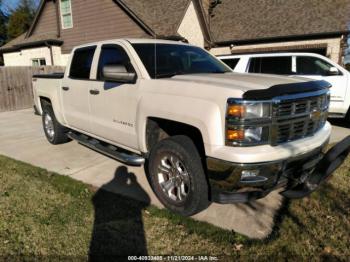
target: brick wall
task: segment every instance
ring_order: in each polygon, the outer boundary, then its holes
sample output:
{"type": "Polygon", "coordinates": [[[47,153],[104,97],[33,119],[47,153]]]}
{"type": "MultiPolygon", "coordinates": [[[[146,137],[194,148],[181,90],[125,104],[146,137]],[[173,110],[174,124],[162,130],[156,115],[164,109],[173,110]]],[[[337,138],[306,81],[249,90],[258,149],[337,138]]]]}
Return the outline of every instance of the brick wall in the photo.
{"type": "Polygon", "coordinates": [[[342,64],[343,57],[344,53],[342,46],[342,40],[341,36],[336,38],[320,39],[307,40],[282,42],[272,43],[254,44],[248,45],[242,45],[230,47],[231,46],[223,47],[219,47],[211,49],[211,53],[215,55],[224,55],[235,54],[250,53],[254,52],[258,53],[283,51],[288,52],[288,50],[309,49],[325,48],[328,57],[335,62],[342,64]]]}

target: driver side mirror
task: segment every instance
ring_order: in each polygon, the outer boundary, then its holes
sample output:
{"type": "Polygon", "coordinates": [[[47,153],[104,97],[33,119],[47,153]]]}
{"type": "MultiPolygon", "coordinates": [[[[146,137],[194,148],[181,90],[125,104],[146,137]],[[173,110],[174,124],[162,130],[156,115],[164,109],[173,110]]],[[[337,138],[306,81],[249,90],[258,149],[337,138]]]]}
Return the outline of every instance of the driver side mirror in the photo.
{"type": "Polygon", "coordinates": [[[136,80],[136,73],[132,72],[128,72],[126,67],[123,65],[106,65],[108,66],[104,66],[102,71],[103,79],[106,81],[116,82],[127,83],[134,83],[136,80]]]}
{"type": "Polygon", "coordinates": [[[340,75],[340,71],[335,67],[330,67],[328,73],[329,76],[333,76],[340,75]]]}

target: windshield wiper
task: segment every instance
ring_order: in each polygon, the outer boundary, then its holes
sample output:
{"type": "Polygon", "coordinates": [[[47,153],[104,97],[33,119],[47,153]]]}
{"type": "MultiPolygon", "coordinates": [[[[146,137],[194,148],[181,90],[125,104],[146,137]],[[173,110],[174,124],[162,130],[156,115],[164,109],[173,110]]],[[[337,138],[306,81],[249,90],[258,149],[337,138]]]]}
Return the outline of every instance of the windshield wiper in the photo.
{"type": "Polygon", "coordinates": [[[227,71],[221,71],[217,70],[217,71],[208,72],[211,74],[222,74],[229,73],[229,71],[225,72],[227,71]]]}
{"type": "Polygon", "coordinates": [[[156,74],[156,78],[171,78],[177,75],[181,75],[185,74],[181,71],[176,71],[178,72],[172,72],[160,74],[156,74]]]}

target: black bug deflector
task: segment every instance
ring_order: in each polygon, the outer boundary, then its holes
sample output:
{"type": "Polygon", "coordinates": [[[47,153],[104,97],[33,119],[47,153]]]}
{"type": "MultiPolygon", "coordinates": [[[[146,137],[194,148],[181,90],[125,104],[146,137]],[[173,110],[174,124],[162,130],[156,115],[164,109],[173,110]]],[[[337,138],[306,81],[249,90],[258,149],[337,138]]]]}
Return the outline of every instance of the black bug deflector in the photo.
{"type": "Polygon", "coordinates": [[[262,100],[273,99],[274,97],[294,94],[301,93],[313,92],[331,88],[331,84],[323,80],[318,80],[314,81],[310,81],[297,83],[282,84],[273,86],[267,89],[255,90],[249,90],[243,94],[243,99],[248,100],[262,100]]]}
{"type": "Polygon", "coordinates": [[[350,136],[348,136],[328,151],[316,167],[313,173],[308,176],[304,183],[300,184],[293,188],[280,193],[284,196],[288,198],[301,198],[306,196],[310,194],[317,189],[322,182],[328,179],[333,172],[338,169],[350,153],[350,136]]]}

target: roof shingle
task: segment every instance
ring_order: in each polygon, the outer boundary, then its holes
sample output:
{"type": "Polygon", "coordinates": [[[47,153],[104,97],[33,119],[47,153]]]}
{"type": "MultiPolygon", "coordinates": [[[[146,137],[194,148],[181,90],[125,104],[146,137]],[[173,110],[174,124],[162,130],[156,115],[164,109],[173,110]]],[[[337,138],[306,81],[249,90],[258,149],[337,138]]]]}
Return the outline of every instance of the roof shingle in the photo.
{"type": "Polygon", "coordinates": [[[282,37],[310,35],[350,31],[350,0],[265,0],[261,1],[253,0],[222,0],[222,3],[216,6],[214,10],[214,16],[211,20],[211,29],[214,42],[253,40],[258,39],[282,37]]]}
{"type": "Polygon", "coordinates": [[[32,43],[45,42],[54,42],[58,44],[58,43],[63,42],[54,34],[50,34],[34,35],[28,38],[24,37],[26,36],[26,33],[23,34],[12,40],[0,48],[1,51],[12,49],[14,49],[17,47],[19,47],[34,44],[32,43]]]}
{"type": "Polygon", "coordinates": [[[187,8],[189,4],[190,0],[118,0],[122,2],[134,13],[148,26],[159,36],[167,36],[176,35],[178,27],[179,26],[187,8]]]}

